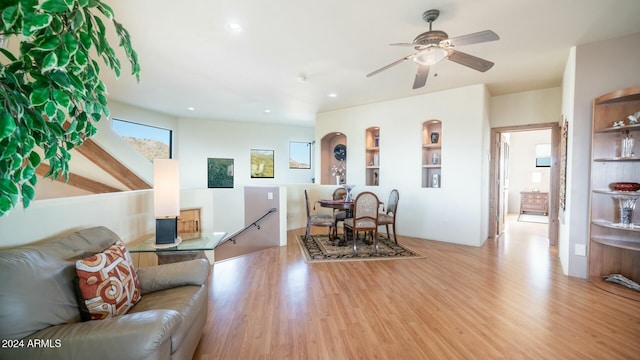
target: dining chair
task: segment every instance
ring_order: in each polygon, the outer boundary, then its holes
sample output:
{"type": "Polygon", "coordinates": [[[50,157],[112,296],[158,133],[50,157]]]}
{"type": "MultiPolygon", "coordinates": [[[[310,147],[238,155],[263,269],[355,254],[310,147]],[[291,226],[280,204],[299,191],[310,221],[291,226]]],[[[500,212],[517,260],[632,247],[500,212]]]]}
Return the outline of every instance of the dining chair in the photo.
{"type": "Polygon", "coordinates": [[[348,233],[353,241],[354,253],[357,253],[357,232],[364,232],[365,241],[368,233],[372,236],[372,241],[375,245],[376,252],[377,254],[379,249],[377,236],[379,199],[373,192],[362,192],[355,198],[353,209],[353,217],[344,220],[345,237],[346,239],[348,233]]]}
{"type": "Polygon", "coordinates": [[[391,240],[390,239],[389,225],[392,225],[393,235],[395,243],[397,244],[396,227],[395,225],[396,221],[397,207],[399,199],[399,193],[397,189],[393,189],[390,193],[388,201],[386,205],[386,213],[378,214],[378,225],[385,225],[387,235],[387,239],[391,240]]]}
{"type": "MultiPolygon", "coordinates": [[[[334,239],[338,238],[338,222],[343,222],[347,217],[347,211],[343,210],[333,209],[334,223],[334,239]]],[[[332,200],[344,200],[347,195],[347,191],[344,187],[340,187],[335,189],[332,195],[332,200]]]]}
{"type": "Polygon", "coordinates": [[[311,226],[325,227],[329,227],[329,236],[331,236],[333,232],[334,220],[333,216],[328,214],[317,214],[319,213],[311,214],[311,211],[307,191],[305,188],[304,192],[305,196],[306,209],[307,219],[307,223],[305,236],[305,240],[308,240],[309,235],[311,226]]]}

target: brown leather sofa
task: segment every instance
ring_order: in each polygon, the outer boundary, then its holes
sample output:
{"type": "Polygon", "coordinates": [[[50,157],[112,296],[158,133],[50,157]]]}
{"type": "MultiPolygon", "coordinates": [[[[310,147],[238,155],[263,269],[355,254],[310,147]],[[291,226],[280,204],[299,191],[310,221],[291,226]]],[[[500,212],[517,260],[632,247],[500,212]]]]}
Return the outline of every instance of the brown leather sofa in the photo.
{"type": "Polygon", "coordinates": [[[137,271],[142,299],[124,315],[106,319],[82,322],[73,282],[75,275],[75,261],[102,251],[115,243],[120,238],[104,226],[79,231],[56,240],[14,249],[0,251],[0,355],[0,359],[191,359],[200,339],[207,316],[208,292],[205,284],[211,265],[205,260],[199,260],[141,268],[137,271]]]}

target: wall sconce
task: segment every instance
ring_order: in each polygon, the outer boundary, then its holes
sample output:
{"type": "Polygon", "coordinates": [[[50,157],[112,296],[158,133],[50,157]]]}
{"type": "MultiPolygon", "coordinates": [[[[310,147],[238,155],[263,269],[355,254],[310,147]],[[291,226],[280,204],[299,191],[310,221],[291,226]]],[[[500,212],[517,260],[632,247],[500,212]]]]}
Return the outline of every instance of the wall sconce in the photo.
{"type": "Polygon", "coordinates": [[[156,244],[178,244],[180,240],[177,235],[177,219],[180,214],[180,198],[179,175],[179,164],[178,160],[168,159],[154,159],[154,215],[156,219],[156,244]]]}

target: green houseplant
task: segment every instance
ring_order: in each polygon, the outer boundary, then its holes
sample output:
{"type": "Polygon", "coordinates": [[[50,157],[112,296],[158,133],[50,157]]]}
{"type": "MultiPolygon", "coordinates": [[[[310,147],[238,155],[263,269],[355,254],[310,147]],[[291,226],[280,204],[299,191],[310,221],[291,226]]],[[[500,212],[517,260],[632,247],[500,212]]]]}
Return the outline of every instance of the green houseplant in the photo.
{"type": "Polygon", "coordinates": [[[100,79],[99,59],[119,77],[122,64],[108,40],[105,20],[112,23],[127,60],[131,63],[132,74],[138,78],[140,70],[137,54],[132,47],[129,33],[114,17],[113,10],[101,0],[0,0],[0,36],[19,43],[18,50],[0,49],[0,140],[0,216],[4,215],[18,204],[21,198],[25,209],[35,196],[36,175],[35,170],[44,160],[50,164],[50,170],[46,176],[54,178],[61,176],[68,178],[70,155],[69,151],[97,132],[94,123],[109,115],[105,85],[100,79]]]}

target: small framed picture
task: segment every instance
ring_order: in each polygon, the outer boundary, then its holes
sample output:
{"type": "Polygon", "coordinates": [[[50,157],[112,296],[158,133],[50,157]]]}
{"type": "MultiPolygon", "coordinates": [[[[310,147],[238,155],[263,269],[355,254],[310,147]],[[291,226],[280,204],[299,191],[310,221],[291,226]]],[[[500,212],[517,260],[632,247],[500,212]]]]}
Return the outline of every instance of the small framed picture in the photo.
{"type": "Polygon", "coordinates": [[[251,178],[274,178],[274,150],[251,149],[251,178]]]}
{"type": "Polygon", "coordinates": [[[214,158],[208,158],[207,167],[208,181],[208,188],[234,188],[234,159],[214,158]]]}

